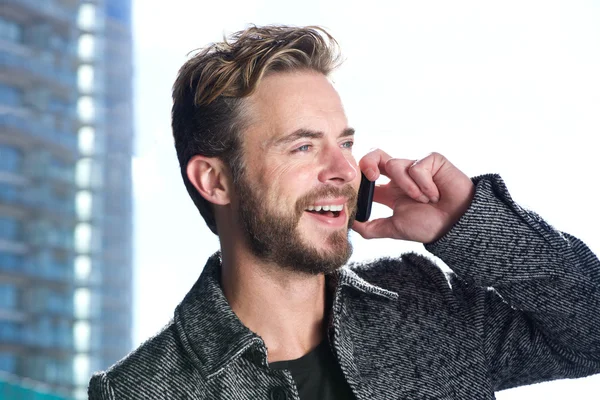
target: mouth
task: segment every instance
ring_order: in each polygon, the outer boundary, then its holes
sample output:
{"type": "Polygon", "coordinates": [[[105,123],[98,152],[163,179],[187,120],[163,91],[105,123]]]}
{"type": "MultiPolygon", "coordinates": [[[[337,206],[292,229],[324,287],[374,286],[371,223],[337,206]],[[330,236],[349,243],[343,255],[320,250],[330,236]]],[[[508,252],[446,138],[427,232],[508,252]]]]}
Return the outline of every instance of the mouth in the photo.
{"type": "Polygon", "coordinates": [[[345,225],[346,221],[346,216],[345,205],[335,202],[338,204],[322,204],[310,205],[304,210],[308,216],[328,226],[337,228],[345,225]]]}
{"type": "Polygon", "coordinates": [[[308,213],[316,214],[324,216],[331,218],[335,218],[339,217],[344,207],[343,205],[332,205],[316,206],[310,205],[305,211],[310,212],[308,213]]]}

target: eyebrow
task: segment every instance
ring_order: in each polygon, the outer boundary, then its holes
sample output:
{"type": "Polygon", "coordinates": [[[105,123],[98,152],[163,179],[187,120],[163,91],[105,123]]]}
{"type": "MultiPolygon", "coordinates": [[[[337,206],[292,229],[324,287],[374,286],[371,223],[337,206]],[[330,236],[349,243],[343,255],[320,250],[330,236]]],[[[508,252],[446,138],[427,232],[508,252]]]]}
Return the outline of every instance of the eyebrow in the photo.
{"type": "MultiPolygon", "coordinates": [[[[268,146],[274,146],[287,144],[303,138],[319,139],[324,137],[324,133],[320,131],[314,131],[302,128],[301,128],[285,136],[273,139],[274,140],[269,141],[268,146]]],[[[355,135],[355,129],[351,128],[347,128],[342,131],[338,137],[339,138],[355,135]]]]}

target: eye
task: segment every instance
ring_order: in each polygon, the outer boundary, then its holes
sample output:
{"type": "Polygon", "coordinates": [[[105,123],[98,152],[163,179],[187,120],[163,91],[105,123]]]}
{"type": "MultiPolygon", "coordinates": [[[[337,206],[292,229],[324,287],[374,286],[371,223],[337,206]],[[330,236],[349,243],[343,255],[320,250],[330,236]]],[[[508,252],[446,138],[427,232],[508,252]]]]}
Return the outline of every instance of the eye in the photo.
{"type": "Polygon", "coordinates": [[[353,147],[354,143],[353,141],[347,141],[342,143],[342,147],[351,149],[353,147]]]}
{"type": "Polygon", "coordinates": [[[292,151],[295,153],[296,152],[305,152],[309,151],[312,146],[310,144],[306,144],[299,147],[292,151]]]}

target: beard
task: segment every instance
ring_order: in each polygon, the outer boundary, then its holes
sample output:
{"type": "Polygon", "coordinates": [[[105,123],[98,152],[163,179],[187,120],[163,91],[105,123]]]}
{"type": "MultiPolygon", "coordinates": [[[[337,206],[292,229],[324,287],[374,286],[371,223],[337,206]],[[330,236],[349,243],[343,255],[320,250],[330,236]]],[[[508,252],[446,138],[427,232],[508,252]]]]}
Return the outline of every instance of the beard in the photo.
{"type": "Polygon", "coordinates": [[[253,188],[243,172],[236,183],[239,201],[239,211],[238,215],[245,238],[250,250],[256,257],[291,271],[314,275],[322,273],[328,274],[342,267],[349,259],[352,253],[352,246],[349,240],[349,233],[356,214],[356,205],[357,193],[350,184],[340,188],[328,186],[309,192],[297,201],[294,210],[284,214],[273,211],[266,197],[257,189],[253,188]],[[330,233],[323,239],[328,250],[320,250],[306,243],[303,239],[298,228],[300,220],[308,205],[312,204],[318,199],[326,197],[343,197],[348,198],[348,211],[349,215],[348,228],[345,232],[341,230],[330,233]]]}

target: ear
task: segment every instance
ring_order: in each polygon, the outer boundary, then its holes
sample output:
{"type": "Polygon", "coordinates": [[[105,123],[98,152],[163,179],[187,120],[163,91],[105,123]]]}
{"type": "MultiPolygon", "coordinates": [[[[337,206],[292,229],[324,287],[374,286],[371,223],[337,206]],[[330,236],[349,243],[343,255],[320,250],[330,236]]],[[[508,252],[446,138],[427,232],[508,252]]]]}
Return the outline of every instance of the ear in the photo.
{"type": "Polygon", "coordinates": [[[228,169],[221,159],[214,157],[208,157],[197,155],[190,159],[186,168],[187,177],[202,197],[213,204],[224,205],[229,204],[231,200],[231,181],[228,169]]]}

